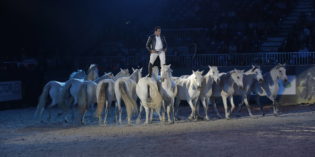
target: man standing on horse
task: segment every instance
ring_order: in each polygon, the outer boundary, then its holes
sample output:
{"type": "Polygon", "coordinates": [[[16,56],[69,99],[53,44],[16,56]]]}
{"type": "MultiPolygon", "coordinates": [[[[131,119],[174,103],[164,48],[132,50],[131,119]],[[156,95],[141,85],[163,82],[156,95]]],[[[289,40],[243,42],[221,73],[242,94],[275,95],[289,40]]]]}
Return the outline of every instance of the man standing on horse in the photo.
{"type": "Polygon", "coordinates": [[[159,56],[161,68],[162,66],[162,65],[166,64],[165,59],[165,53],[167,49],[167,44],[164,36],[162,35],[161,34],[161,28],[160,26],[156,26],[154,30],[154,34],[150,35],[147,41],[146,45],[146,49],[149,51],[150,55],[150,59],[148,67],[149,78],[150,76],[151,78],[153,65],[155,61],[159,56]]]}

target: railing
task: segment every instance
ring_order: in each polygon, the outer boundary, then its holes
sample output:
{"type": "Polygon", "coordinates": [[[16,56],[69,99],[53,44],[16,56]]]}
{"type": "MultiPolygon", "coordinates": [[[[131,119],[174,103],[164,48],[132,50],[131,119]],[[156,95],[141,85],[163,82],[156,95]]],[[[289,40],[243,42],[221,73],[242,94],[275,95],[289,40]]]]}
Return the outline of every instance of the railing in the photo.
{"type": "MultiPolygon", "coordinates": [[[[175,66],[186,67],[202,67],[210,65],[223,66],[237,66],[260,65],[262,66],[267,65],[274,65],[280,63],[285,63],[288,65],[308,65],[315,64],[315,52],[268,52],[266,53],[252,53],[230,54],[198,54],[194,56],[193,55],[175,56],[166,56],[167,63],[175,66]]],[[[135,56],[119,57],[109,56],[85,57],[79,58],[78,62],[82,64],[86,64],[95,63],[105,65],[116,65],[122,67],[127,67],[146,66],[148,62],[149,56],[146,54],[142,56],[135,56]]]]}

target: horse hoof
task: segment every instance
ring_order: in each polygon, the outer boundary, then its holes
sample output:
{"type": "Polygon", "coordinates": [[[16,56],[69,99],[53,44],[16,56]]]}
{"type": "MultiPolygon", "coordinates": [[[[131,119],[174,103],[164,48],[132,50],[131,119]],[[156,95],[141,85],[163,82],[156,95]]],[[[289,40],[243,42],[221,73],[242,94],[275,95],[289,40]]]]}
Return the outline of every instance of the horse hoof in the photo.
{"type": "Polygon", "coordinates": [[[193,116],[189,116],[188,119],[189,120],[194,120],[193,116]]]}
{"type": "Polygon", "coordinates": [[[276,117],[278,117],[280,115],[277,113],[272,114],[276,117]]]}
{"type": "Polygon", "coordinates": [[[204,120],[209,121],[210,120],[209,117],[206,116],[204,119],[204,120]]]}

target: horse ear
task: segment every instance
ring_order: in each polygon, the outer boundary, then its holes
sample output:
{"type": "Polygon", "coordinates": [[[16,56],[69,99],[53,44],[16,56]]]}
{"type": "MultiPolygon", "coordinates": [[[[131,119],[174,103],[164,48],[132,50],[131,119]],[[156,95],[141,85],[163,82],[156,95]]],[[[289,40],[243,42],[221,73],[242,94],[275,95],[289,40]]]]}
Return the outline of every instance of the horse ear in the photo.
{"type": "Polygon", "coordinates": [[[284,63],[283,65],[285,68],[286,64],[286,63],[284,63]]]}
{"type": "Polygon", "coordinates": [[[192,71],[193,75],[195,72],[193,69],[192,71]]]}
{"type": "Polygon", "coordinates": [[[171,64],[169,64],[168,67],[169,69],[171,66],[171,64]]]}
{"type": "Polygon", "coordinates": [[[209,64],[208,66],[210,70],[212,68],[209,64]]]}
{"type": "Polygon", "coordinates": [[[132,66],[132,70],[135,71],[135,70],[132,66]]]}

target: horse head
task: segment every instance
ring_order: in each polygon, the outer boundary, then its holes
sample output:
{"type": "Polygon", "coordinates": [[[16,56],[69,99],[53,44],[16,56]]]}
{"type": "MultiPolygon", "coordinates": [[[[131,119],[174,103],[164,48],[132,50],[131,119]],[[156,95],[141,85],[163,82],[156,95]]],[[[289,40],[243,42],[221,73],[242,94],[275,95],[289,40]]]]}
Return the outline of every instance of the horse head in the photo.
{"type": "Polygon", "coordinates": [[[203,77],[202,75],[203,71],[191,71],[194,73],[190,76],[193,76],[191,77],[194,83],[197,87],[199,89],[201,89],[202,85],[203,77]]]}
{"type": "Polygon", "coordinates": [[[163,65],[161,69],[161,81],[163,82],[166,78],[170,78],[171,77],[172,69],[170,68],[171,66],[171,64],[167,65],[163,65]]]}
{"type": "Polygon", "coordinates": [[[209,71],[208,74],[213,78],[216,83],[218,83],[220,80],[218,67],[216,66],[207,66],[209,67],[209,71]]]}
{"type": "Polygon", "coordinates": [[[243,88],[244,87],[243,82],[244,70],[239,70],[235,69],[231,71],[230,74],[232,79],[236,85],[240,87],[241,88],[243,88]]]}
{"type": "Polygon", "coordinates": [[[285,83],[288,82],[288,78],[286,74],[286,71],[285,64],[280,64],[276,65],[272,70],[275,72],[272,74],[276,75],[277,79],[283,80],[285,83]]]}
{"type": "Polygon", "coordinates": [[[252,69],[249,71],[254,74],[255,74],[256,78],[256,79],[259,83],[263,83],[264,81],[264,80],[261,69],[260,70],[260,66],[258,66],[252,65],[252,69]]]}

